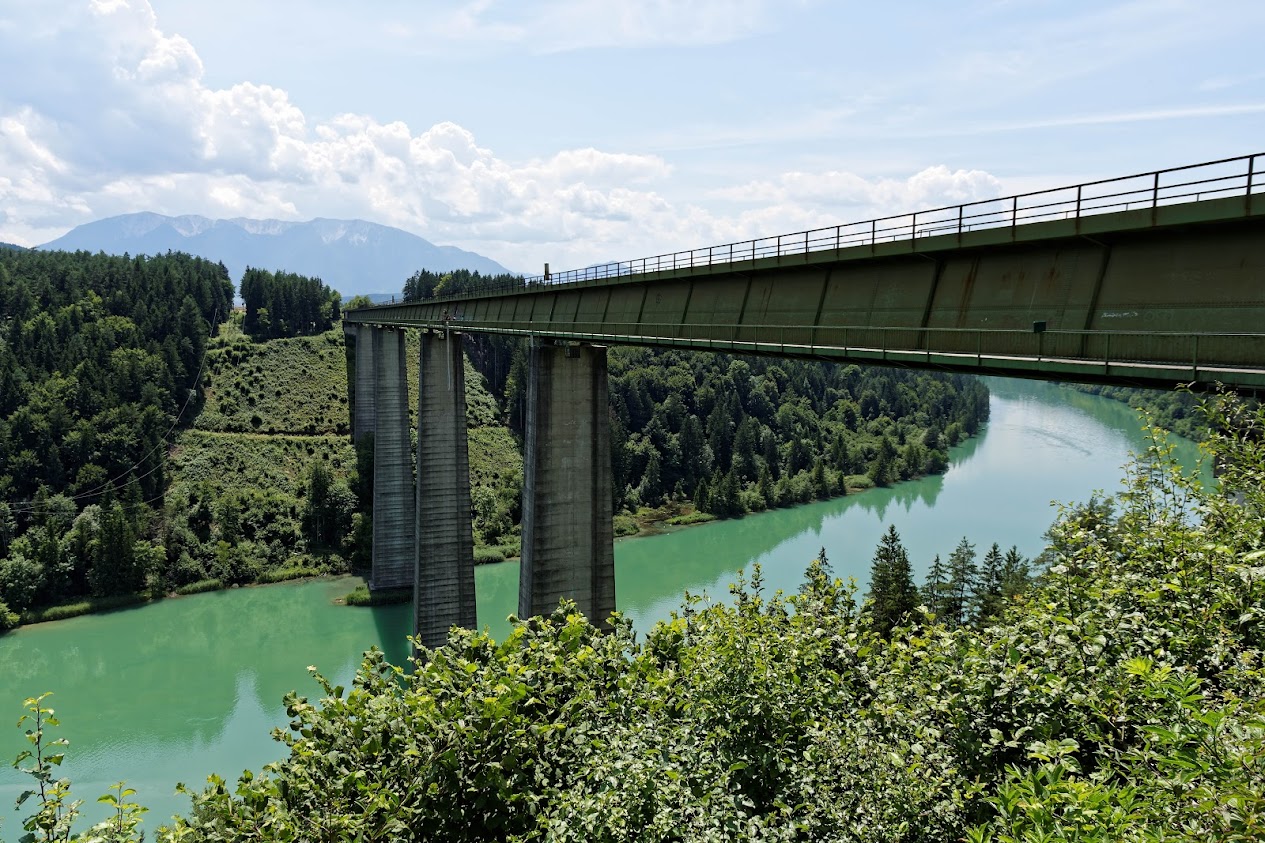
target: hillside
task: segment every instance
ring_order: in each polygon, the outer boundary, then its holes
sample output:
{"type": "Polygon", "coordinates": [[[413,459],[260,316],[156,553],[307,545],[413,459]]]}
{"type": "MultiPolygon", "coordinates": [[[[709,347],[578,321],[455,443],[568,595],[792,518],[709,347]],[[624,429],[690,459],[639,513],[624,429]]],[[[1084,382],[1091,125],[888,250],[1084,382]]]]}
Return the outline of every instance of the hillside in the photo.
{"type": "MultiPolygon", "coordinates": [[[[192,430],[183,432],[172,455],[172,496],[182,500],[202,488],[216,501],[235,488],[263,488],[280,497],[272,531],[278,536],[295,537],[308,474],[315,462],[328,468],[335,483],[355,487],[356,453],[349,436],[345,347],[341,325],[321,335],[255,342],[245,335],[236,319],[224,327],[208,348],[205,405],[192,430]]],[[[515,478],[521,475],[521,457],[510,431],[498,422],[500,414],[480,375],[467,363],[467,389],[472,498],[476,511],[475,532],[477,544],[510,544],[503,552],[516,552],[512,519],[507,517],[516,498],[498,507],[504,485],[517,486],[515,478]]],[[[411,383],[417,383],[417,337],[411,333],[406,350],[411,383]]],[[[415,402],[411,402],[411,420],[415,428],[415,402]]],[[[285,550],[279,546],[275,554],[279,561],[285,550]]]]}
{"type": "Polygon", "coordinates": [[[215,220],[193,215],[173,217],[152,213],[136,213],[107,218],[78,226],[39,249],[156,255],[178,250],[223,263],[236,282],[248,266],[318,277],[347,296],[398,290],[405,279],[420,267],[442,272],[464,267],[492,275],[508,271],[490,258],[449,246],[440,246],[403,230],[360,220],[315,219],[307,222],[244,219],[215,220]]]}

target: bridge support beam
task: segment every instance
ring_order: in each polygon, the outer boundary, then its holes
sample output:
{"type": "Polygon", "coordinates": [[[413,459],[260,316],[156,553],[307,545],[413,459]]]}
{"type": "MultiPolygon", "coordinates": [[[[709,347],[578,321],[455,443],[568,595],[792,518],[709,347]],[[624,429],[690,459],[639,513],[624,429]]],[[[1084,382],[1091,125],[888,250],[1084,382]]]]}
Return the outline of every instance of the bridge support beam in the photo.
{"type": "Polygon", "coordinates": [[[377,378],[377,355],[376,338],[377,330],[371,327],[344,323],[345,333],[351,341],[354,364],[353,377],[354,395],[351,421],[353,440],[358,443],[367,436],[373,435],[375,431],[376,413],[375,389],[377,378]]]}
{"type": "Polygon", "coordinates": [[[589,346],[560,346],[531,341],[524,453],[526,466],[522,508],[523,522],[519,615],[524,618],[553,611],[561,598],[571,598],[590,621],[600,625],[615,608],[612,514],[612,485],[606,348],[589,346]]]}
{"type": "Polygon", "coordinates": [[[476,611],[464,369],[461,338],[456,334],[439,335],[423,330],[420,343],[419,366],[417,451],[418,455],[416,515],[417,552],[414,597],[414,632],[423,646],[434,648],[446,643],[450,627],[476,628],[476,611]]]}
{"type": "Polygon", "coordinates": [[[373,541],[370,588],[377,589],[410,586],[413,580],[415,552],[415,514],[412,457],[408,426],[407,385],[403,329],[370,328],[376,358],[374,438],[373,541]]]}

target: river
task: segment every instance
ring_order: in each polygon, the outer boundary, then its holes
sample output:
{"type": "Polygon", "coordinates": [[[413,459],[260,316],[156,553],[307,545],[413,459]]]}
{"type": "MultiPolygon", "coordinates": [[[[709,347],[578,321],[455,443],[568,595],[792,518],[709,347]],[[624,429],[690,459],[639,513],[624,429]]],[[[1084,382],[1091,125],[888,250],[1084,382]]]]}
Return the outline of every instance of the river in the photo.
{"type": "MultiPolygon", "coordinates": [[[[406,657],[408,606],[367,609],[334,605],[356,582],[325,580],[227,591],[161,601],[149,606],[23,628],[0,639],[0,840],[17,839],[21,820],[11,806],[27,782],[7,764],[26,743],[12,723],[22,714],[22,699],[47,691],[63,725],[55,732],[71,741],[63,769],[91,817],[102,816],[94,799],[121,778],[138,791],[136,799],[152,809],[144,826],[153,829],[174,812],[187,810],[188,800],[173,793],[176,781],[199,787],[212,771],[231,781],[245,769],[256,770],[282,755],[269,730],[286,722],[281,697],[291,689],[315,696],[306,666],[313,665],[339,683],[347,684],[363,650],[376,644],[398,663],[406,657]]],[[[760,563],[768,589],[795,590],[807,564],[824,546],[836,575],[855,578],[864,592],[874,547],[889,523],[897,525],[921,581],[936,552],[946,557],[965,535],[982,555],[993,541],[1033,557],[1042,547],[1041,536],[1055,516],[1051,501],[1084,501],[1094,490],[1116,491],[1129,453],[1145,444],[1136,415],[1123,404],[1042,383],[992,379],[991,421],[979,436],[953,449],[948,473],[843,498],[616,543],[617,604],[642,631],[677,608],[684,590],[723,600],[738,569],[760,563]]],[[[517,563],[505,563],[476,569],[479,623],[502,635],[517,601],[517,563]]],[[[1178,449],[1183,464],[1194,465],[1198,449],[1183,440],[1178,449]]]]}

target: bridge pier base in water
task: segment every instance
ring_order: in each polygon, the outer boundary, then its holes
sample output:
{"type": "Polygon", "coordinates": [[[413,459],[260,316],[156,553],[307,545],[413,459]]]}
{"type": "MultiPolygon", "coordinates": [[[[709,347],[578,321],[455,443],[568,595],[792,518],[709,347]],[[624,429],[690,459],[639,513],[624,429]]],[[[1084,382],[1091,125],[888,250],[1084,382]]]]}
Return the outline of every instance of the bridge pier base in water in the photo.
{"type": "Polygon", "coordinates": [[[476,628],[476,614],[464,365],[461,340],[458,334],[439,335],[423,330],[420,339],[418,398],[416,528],[417,541],[414,601],[414,633],[425,647],[435,648],[446,643],[450,627],[476,628]]]}
{"type": "Polygon", "coordinates": [[[528,617],[553,612],[561,598],[571,598],[590,621],[600,626],[615,608],[615,584],[613,558],[612,484],[606,348],[583,345],[552,345],[533,338],[530,351],[524,450],[525,474],[522,507],[522,560],[520,569],[519,616],[528,617]]]}
{"type": "Polygon", "coordinates": [[[368,331],[372,336],[376,366],[374,389],[375,408],[374,431],[373,543],[370,588],[375,589],[412,586],[415,564],[415,520],[413,465],[409,432],[407,375],[403,329],[373,328],[368,331]]]}

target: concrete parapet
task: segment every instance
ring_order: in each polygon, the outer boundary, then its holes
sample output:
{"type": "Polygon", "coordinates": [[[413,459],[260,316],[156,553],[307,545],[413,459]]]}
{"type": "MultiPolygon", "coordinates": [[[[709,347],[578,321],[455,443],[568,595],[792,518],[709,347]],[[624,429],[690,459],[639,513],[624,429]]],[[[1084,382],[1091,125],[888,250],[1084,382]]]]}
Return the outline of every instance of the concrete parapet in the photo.
{"type": "Polygon", "coordinates": [[[459,334],[438,335],[422,331],[419,356],[417,501],[416,506],[417,551],[414,602],[414,631],[424,646],[433,648],[445,644],[450,627],[476,628],[476,613],[469,466],[466,423],[466,405],[462,345],[459,334]]]}
{"type": "Polygon", "coordinates": [[[524,452],[525,471],[519,613],[523,618],[552,612],[561,598],[571,598],[590,620],[600,625],[615,608],[612,513],[612,485],[606,348],[589,346],[557,346],[531,341],[524,452]]]}
{"type": "Polygon", "coordinates": [[[371,328],[377,366],[375,384],[373,526],[373,544],[370,588],[375,589],[409,586],[413,582],[415,550],[415,515],[412,457],[408,425],[408,396],[403,329],[371,328]]]}

